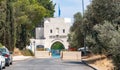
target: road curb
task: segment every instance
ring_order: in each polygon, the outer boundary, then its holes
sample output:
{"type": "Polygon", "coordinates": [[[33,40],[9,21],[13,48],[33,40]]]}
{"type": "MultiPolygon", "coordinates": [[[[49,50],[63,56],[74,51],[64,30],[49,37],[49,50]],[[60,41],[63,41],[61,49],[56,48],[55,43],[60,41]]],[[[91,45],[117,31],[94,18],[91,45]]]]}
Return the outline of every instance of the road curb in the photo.
{"type": "Polygon", "coordinates": [[[18,61],[27,60],[28,59],[35,58],[31,56],[16,56],[14,57],[13,58],[13,62],[18,61]]]}
{"type": "Polygon", "coordinates": [[[90,65],[86,62],[84,61],[81,62],[86,65],[95,70],[99,70],[90,65]]]}

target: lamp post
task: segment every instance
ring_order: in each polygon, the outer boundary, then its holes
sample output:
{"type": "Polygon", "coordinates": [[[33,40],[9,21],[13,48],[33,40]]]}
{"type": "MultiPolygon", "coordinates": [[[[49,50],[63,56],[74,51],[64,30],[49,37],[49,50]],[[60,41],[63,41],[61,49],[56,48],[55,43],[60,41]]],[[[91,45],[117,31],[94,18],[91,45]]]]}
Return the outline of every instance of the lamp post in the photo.
{"type": "Polygon", "coordinates": [[[35,55],[35,48],[36,50],[35,44],[35,40],[33,41],[34,47],[34,57],[35,55]]]}

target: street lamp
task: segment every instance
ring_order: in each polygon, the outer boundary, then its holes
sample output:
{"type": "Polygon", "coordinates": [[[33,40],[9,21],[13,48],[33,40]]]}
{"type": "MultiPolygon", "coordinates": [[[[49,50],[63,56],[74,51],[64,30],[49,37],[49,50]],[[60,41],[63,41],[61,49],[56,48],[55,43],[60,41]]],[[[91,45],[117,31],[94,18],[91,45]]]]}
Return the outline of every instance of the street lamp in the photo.
{"type": "Polygon", "coordinates": [[[33,41],[34,47],[34,57],[35,55],[35,48],[36,50],[35,45],[35,40],[33,41]]]}

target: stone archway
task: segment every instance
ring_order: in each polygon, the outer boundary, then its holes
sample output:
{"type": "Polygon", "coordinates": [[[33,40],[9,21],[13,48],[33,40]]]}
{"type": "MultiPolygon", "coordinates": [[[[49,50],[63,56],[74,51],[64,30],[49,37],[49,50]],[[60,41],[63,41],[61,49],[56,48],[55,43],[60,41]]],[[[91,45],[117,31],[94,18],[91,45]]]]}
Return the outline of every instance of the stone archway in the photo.
{"type": "Polygon", "coordinates": [[[60,42],[58,41],[56,42],[54,42],[51,47],[51,50],[52,56],[60,56],[60,54],[61,50],[65,49],[64,45],[60,42]]]}
{"type": "Polygon", "coordinates": [[[54,42],[51,47],[51,49],[58,50],[60,50],[65,49],[64,45],[60,42],[58,41],[56,42],[54,42]]]}

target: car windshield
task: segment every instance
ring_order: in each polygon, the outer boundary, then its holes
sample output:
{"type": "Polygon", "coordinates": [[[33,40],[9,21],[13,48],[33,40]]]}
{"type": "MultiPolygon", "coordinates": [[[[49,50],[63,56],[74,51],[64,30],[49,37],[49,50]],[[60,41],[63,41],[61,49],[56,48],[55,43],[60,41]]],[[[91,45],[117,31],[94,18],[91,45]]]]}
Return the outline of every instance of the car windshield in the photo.
{"type": "Polygon", "coordinates": [[[6,49],[4,48],[0,48],[0,52],[6,52],[6,49]]]}

